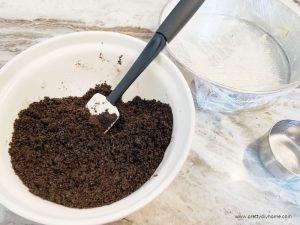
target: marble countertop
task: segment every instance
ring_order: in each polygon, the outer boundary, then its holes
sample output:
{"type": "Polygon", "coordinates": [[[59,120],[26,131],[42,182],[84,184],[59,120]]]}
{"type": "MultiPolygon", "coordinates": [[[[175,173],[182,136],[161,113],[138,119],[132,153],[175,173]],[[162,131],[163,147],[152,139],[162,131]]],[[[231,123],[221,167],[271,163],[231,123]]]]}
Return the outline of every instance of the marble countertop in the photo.
{"type": "MultiPolygon", "coordinates": [[[[198,110],[196,114],[196,128],[190,155],[180,173],[171,185],[156,200],[137,212],[113,224],[118,225],[146,224],[151,225],[180,225],[184,224],[207,225],[236,225],[240,224],[271,225],[283,224],[292,225],[300,225],[300,192],[285,186],[283,182],[272,177],[263,167],[257,157],[255,147],[252,143],[270,129],[276,121],[287,118],[300,120],[300,88],[279,98],[277,102],[268,108],[252,111],[246,111],[234,114],[211,113],[198,110]],[[292,217],[286,219],[236,218],[250,215],[287,215],[292,217]]],[[[21,51],[38,42],[56,35],[85,30],[110,30],[129,34],[145,40],[149,38],[157,25],[160,13],[167,0],[129,0],[120,2],[119,0],[88,0],[84,1],[76,0],[53,1],[47,0],[31,0],[30,3],[20,0],[0,0],[0,67],[21,51]]],[[[37,224],[16,215],[0,205],[0,225],[32,225],[37,224]]],[[[300,4],[292,0],[281,0],[289,7],[300,15],[300,4]]]]}

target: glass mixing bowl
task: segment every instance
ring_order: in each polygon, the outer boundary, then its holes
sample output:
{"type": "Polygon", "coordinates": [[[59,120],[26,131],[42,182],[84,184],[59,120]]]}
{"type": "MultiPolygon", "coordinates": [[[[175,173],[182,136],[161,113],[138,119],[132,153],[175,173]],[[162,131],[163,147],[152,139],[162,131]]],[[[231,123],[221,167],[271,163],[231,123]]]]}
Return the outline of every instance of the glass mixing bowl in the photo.
{"type": "MultiPolygon", "coordinates": [[[[242,1],[238,0],[207,0],[187,25],[167,47],[169,53],[182,69],[192,89],[197,106],[203,109],[217,111],[228,112],[264,106],[275,100],[279,96],[294,88],[300,84],[300,43],[296,41],[300,34],[300,18],[291,10],[278,0],[255,1],[251,0],[242,1]]],[[[179,0],[172,0],[165,7],[161,16],[161,22],[166,16],[176,4],[179,0]]]]}

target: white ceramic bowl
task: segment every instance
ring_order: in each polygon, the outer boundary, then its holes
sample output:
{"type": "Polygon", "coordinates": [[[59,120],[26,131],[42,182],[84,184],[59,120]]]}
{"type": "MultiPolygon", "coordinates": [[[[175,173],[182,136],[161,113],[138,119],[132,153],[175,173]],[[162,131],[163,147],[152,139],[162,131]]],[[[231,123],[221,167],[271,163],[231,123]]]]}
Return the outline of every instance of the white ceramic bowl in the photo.
{"type": "Polygon", "coordinates": [[[102,224],[120,219],[144,206],[156,197],[169,185],[181,168],[188,155],[194,126],[194,106],[189,88],[182,75],[176,67],[165,55],[161,54],[137,80],[123,96],[123,100],[127,101],[138,95],[147,99],[155,99],[170,104],[174,116],[172,139],[162,162],[156,172],[157,176],[153,177],[138,190],[122,200],[103,207],[88,209],[72,209],[42,199],[31,194],[15,174],[12,167],[8,151],[13,129],[13,124],[19,111],[25,108],[32,102],[37,101],[45,96],[55,97],[74,96],[82,96],[90,87],[105,81],[114,87],[124,74],[144,47],[145,43],[132,37],[120,34],[108,32],[83,32],[66,35],[48,40],[32,47],[17,56],[3,67],[0,71],[0,150],[0,203],[16,213],[26,218],[40,223],[52,225],[77,225],[102,224]],[[117,64],[119,55],[123,55],[122,65],[117,64]],[[99,57],[100,52],[104,58],[99,57]]]}

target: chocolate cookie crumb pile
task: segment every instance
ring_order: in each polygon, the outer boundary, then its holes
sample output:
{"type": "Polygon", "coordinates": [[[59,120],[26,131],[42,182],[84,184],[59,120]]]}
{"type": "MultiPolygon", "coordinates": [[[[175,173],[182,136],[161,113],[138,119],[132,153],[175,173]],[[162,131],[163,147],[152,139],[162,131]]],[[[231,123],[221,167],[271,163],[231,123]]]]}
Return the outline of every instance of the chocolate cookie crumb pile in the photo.
{"type": "Polygon", "coordinates": [[[105,111],[99,115],[94,115],[90,116],[89,122],[92,124],[97,125],[102,133],[106,133],[108,130],[114,123],[117,119],[118,117],[115,113],[111,114],[109,112],[105,111]]]}
{"type": "Polygon", "coordinates": [[[170,106],[155,100],[144,100],[136,96],[131,102],[118,102],[117,106],[120,113],[120,117],[116,124],[105,134],[101,132],[96,120],[91,117],[89,111],[84,106],[95,93],[107,95],[112,91],[108,84],[102,84],[90,90],[82,97],[50,98],[46,97],[41,101],[32,103],[28,108],[21,111],[14,124],[14,131],[9,151],[13,168],[24,184],[28,187],[30,192],[44,199],[72,208],[87,208],[98,207],[115,202],[127,196],[142,186],[152,175],[162,161],[165,151],[171,140],[173,116],[170,106]]]}

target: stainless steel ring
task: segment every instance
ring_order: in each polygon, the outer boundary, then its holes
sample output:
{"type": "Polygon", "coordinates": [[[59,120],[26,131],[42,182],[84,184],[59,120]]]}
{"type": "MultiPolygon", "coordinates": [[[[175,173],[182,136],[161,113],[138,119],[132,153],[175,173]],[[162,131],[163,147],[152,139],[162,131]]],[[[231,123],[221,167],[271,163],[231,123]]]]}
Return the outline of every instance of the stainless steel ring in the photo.
{"type": "Polygon", "coordinates": [[[291,182],[296,182],[300,181],[300,121],[292,120],[282,120],[275,124],[270,131],[261,138],[259,142],[259,155],[262,162],[269,172],[275,177],[291,182]]]}

